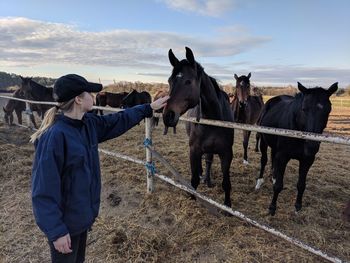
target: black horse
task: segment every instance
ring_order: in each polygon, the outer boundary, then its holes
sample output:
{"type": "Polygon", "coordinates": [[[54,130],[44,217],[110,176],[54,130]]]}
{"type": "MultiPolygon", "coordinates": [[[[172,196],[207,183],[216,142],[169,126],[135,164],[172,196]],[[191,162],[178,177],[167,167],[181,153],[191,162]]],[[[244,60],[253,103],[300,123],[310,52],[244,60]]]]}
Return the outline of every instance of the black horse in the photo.
{"type": "MultiPolygon", "coordinates": [[[[29,100],[54,102],[53,95],[53,88],[46,87],[39,84],[34,81],[33,81],[31,77],[22,77],[21,75],[22,83],[20,90],[24,93],[24,97],[29,100]]],[[[45,114],[47,110],[54,106],[51,105],[39,104],[36,104],[36,108],[39,115],[43,119],[45,114]]]]}
{"type": "MultiPolygon", "coordinates": [[[[251,74],[250,72],[247,76],[243,75],[239,77],[235,73],[234,76],[236,80],[236,87],[235,91],[234,98],[231,105],[233,111],[234,117],[234,121],[240,123],[252,124],[256,124],[262,110],[264,104],[263,99],[261,95],[257,96],[251,95],[250,80],[251,74]]],[[[243,142],[244,154],[243,163],[248,165],[248,159],[247,152],[250,134],[251,134],[251,131],[243,130],[243,142]]],[[[258,145],[260,137],[260,133],[256,133],[256,142],[255,151],[258,152],[258,145]]]]}
{"type": "MultiPolygon", "coordinates": [[[[302,84],[298,83],[298,88],[300,92],[294,97],[285,95],[277,96],[267,101],[263,110],[259,123],[262,126],[281,128],[316,133],[322,133],[326,126],[331,109],[331,104],[329,97],[338,89],[338,83],[334,83],[328,90],[318,87],[310,89],[305,88],[302,84]]],[[[295,204],[296,212],[302,208],[302,198],[306,185],[306,176],[315,159],[315,155],[319,150],[320,142],[266,134],[262,134],[260,149],[262,154],[260,175],[257,181],[256,189],[259,189],[263,181],[263,175],[265,166],[267,162],[267,148],[271,146],[272,177],[275,181],[273,188],[273,196],[269,209],[271,216],[275,214],[278,195],[282,191],[284,174],[286,166],[290,159],[295,159],[299,161],[299,177],[297,185],[298,192],[295,204]]]]}
{"type": "Polygon", "coordinates": [[[146,91],[139,92],[135,90],[132,90],[130,93],[125,96],[122,100],[122,107],[125,108],[133,107],[133,106],[147,103],[151,103],[152,101],[151,95],[146,91]]]}
{"type": "MultiPolygon", "coordinates": [[[[126,92],[117,93],[103,92],[98,92],[96,96],[96,106],[100,106],[104,107],[108,105],[108,106],[116,108],[121,108],[123,100],[123,98],[127,96],[129,94],[126,92]]],[[[100,115],[104,115],[103,110],[99,110],[100,114],[100,115]]],[[[95,112],[97,115],[98,110],[96,110],[95,112]]]]}
{"type": "MultiPolygon", "coordinates": [[[[228,121],[234,121],[227,94],[220,89],[216,81],[205,73],[201,65],[196,62],[193,54],[190,48],[186,47],[186,59],[179,61],[170,49],[168,54],[170,62],[173,67],[172,73],[168,80],[170,88],[170,97],[163,111],[163,119],[165,126],[174,127],[177,125],[180,116],[188,110],[188,116],[196,117],[198,121],[201,117],[208,119],[228,121]]],[[[200,177],[202,174],[202,168],[201,161],[203,154],[207,154],[207,160],[212,160],[214,154],[219,154],[223,176],[222,186],[225,193],[224,205],[231,207],[231,196],[230,198],[231,186],[229,171],[233,154],[232,150],[233,140],[233,129],[191,123],[187,123],[187,130],[189,137],[191,171],[192,175],[191,184],[196,190],[200,182],[200,177]]],[[[207,183],[211,183],[209,174],[211,162],[207,162],[208,166],[206,171],[207,183]]]]}
{"type": "MultiPolygon", "coordinates": [[[[7,124],[12,125],[13,123],[13,111],[15,111],[17,118],[19,124],[22,125],[22,112],[26,110],[26,106],[25,102],[21,101],[15,100],[10,99],[7,103],[3,108],[4,113],[5,121],[7,124]]],[[[25,99],[23,92],[19,89],[13,93],[13,97],[16,98],[20,98],[25,99]]],[[[30,117],[31,121],[36,129],[37,128],[38,128],[36,123],[35,121],[34,114],[31,114],[30,117]]],[[[30,109],[33,113],[33,111],[37,111],[37,105],[33,104],[30,104],[30,109]]]]}

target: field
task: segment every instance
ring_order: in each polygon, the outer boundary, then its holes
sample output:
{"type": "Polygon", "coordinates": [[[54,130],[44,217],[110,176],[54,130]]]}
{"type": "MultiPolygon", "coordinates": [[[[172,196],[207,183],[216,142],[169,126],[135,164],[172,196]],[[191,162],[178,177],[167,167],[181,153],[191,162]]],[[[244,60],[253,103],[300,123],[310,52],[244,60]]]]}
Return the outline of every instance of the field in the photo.
{"type": "MultiPolygon", "coordinates": [[[[233,217],[227,217],[210,210],[189,198],[184,192],[157,180],[155,182],[155,193],[146,194],[145,168],[139,165],[101,154],[101,163],[103,186],[100,215],[89,235],[87,253],[87,262],[326,262],[325,260],[233,217]]],[[[294,205],[298,167],[295,161],[289,162],[285,176],[285,190],[280,194],[276,216],[272,217],[267,215],[267,208],[271,199],[272,187],[268,180],[259,192],[254,191],[255,180],[259,169],[260,155],[253,151],[254,135],[250,143],[249,157],[250,165],[245,167],[242,163],[242,131],[235,131],[234,158],[231,167],[232,197],[233,208],[262,223],[267,224],[287,234],[346,261],[350,261],[350,224],[341,221],[341,212],[350,196],[349,163],[350,148],[346,146],[323,143],[308,176],[307,186],[304,196],[304,207],[299,214],[294,214],[294,205]]],[[[34,151],[33,146],[27,142],[32,131],[23,128],[6,126],[1,119],[0,126],[0,215],[0,262],[49,262],[49,252],[45,237],[35,224],[31,210],[30,191],[31,168],[34,151]]],[[[179,171],[183,177],[190,181],[188,146],[183,123],[179,123],[178,134],[173,135],[171,129],[167,136],[162,135],[162,124],[154,132],[153,139],[156,150],[162,153],[179,171]]],[[[144,123],[142,123],[120,137],[100,145],[101,148],[144,159],[144,149],[142,145],[144,134],[144,123]]],[[[343,108],[334,108],[326,131],[350,136],[350,110],[343,108]]],[[[219,202],[223,203],[223,192],[221,188],[221,176],[218,159],[214,158],[213,175],[214,188],[210,189],[201,184],[197,190],[219,202]]],[[[171,176],[160,164],[156,162],[159,173],[171,176]]]]}

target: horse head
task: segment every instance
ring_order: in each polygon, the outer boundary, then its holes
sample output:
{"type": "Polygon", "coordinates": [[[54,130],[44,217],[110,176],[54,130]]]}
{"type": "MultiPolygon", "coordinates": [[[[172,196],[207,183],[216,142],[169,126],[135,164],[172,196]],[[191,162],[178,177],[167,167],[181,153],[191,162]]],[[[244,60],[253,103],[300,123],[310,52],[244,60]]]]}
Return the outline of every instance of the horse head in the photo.
{"type": "Polygon", "coordinates": [[[234,77],[236,80],[236,90],[235,94],[238,100],[240,108],[242,108],[246,106],[250,92],[250,80],[251,74],[250,72],[247,76],[243,75],[239,77],[235,74],[234,73],[234,77]]]}
{"type": "Polygon", "coordinates": [[[32,77],[24,77],[20,76],[20,77],[22,81],[20,89],[20,95],[21,93],[24,97],[31,98],[30,94],[32,89],[31,90],[31,85],[32,77]]]}
{"type": "MultiPolygon", "coordinates": [[[[298,112],[296,116],[297,127],[302,131],[317,133],[322,133],[326,127],[329,115],[331,111],[331,106],[330,97],[338,88],[338,83],[335,83],[328,88],[327,90],[319,87],[308,89],[298,82],[298,88],[301,93],[301,104],[298,112]]],[[[306,154],[312,154],[316,151],[317,153],[319,146],[320,142],[306,140],[306,144],[305,151],[306,154]]]]}
{"type": "Polygon", "coordinates": [[[179,61],[173,53],[172,49],[169,50],[168,55],[170,63],[173,67],[172,73],[168,80],[170,90],[169,91],[170,98],[167,103],[163,111],[163,119],[165,126],[174,127],[177,125],[180,116],[185,113],[188,109],[192,108],[199,104],[200,98],[201,74],[203,72],[203,68],[196,62],[192,50],[186,46],[186,59],[179,61]]]}

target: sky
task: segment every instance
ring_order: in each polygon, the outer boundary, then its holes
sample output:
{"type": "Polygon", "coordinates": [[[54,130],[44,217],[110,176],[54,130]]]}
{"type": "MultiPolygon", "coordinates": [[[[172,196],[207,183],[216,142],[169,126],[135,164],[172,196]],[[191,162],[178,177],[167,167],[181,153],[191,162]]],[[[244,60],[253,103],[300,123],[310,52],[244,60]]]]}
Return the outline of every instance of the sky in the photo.
{"type": "Polygon", "coordinates": [[[166,82],[172,70],[168,57],[168,52],[171,48],[178,59],[185,59],[185,46],[192,48],[196,61],[203,66],[207,74],[214,77],[222,84],[234,83],[234,74],[243,75],[252,74],[251,82],[258,86],[296,86],[298,81],[307,87],[320,86],[326,88],[338,81],[340,87],[350,86],[350,0],[282,0],[278,1],[268,0],[130,0],[126,1],[110,0],[88,1],[84,0],[8,0],[0,0],[0,71],[28,76],[42,76],[56,78],[69,73],[79,74],[91,81],[100,82],[105,85],[119,81],[166,82]]]}

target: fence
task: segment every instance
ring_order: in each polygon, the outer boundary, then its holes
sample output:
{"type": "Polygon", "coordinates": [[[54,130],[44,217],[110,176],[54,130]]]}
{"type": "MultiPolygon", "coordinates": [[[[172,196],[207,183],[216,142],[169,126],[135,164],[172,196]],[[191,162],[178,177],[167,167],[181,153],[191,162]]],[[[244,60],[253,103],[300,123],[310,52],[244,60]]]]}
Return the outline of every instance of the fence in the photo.
{"type": "MultiPolygon", "coordinates": [[[[176,170],[159,154],[152,148],[152,134],[151,119],[146,117],[145,128],[145,140],[144,144],[146,148],[146,162],[129,156],[100,149],[100,152],[145,166],[147,173],[147,192],[154,192],[153,178],[156,177],[191,194],[195,196],[200,200],[217,207],[240,219],[245,221],[265,231],[281,238],[316,255],[317,255],[331,262],[343,262],[341,259],[331,256],[296,239],[288,236],[279,231],[249,218],[243,214],[219,203],[197,192],[187,183],[183,179],[176,170]],[[168,169],[175,177],[179,183],[163,175],[156,173],[154,165],[152,161],[152,155],[165,164],[168,169]]],[[[249,130],[258,132],[310,140],[339,144],[350,145],[350,137],[327,135],[322,135],[306,132],[291,130],[281,129],[251,125],[203,119],[201,119],[198,123],[195,118],[181,117],[180,120],[203,124],[223,127],[228,128],[234,128],[244,130],[249,130]]],[[[51,102],[34,101],[4,96],[0,96],[0,98],[14,99],[26,102],[28,110],[29,106],[29,103],[42,104],[57,105],[57,103],[51,102]]],[[[115,112],[121,111],[121,109],[114,109],[107,107],[100,107],[94,106],[93,109],[100,109],[115,112]]],[[[28,124],[30,125],[29,117],[28,119],[28,124]]],[[[161,114],[157,115],[161,118],[161,114]]]]}

